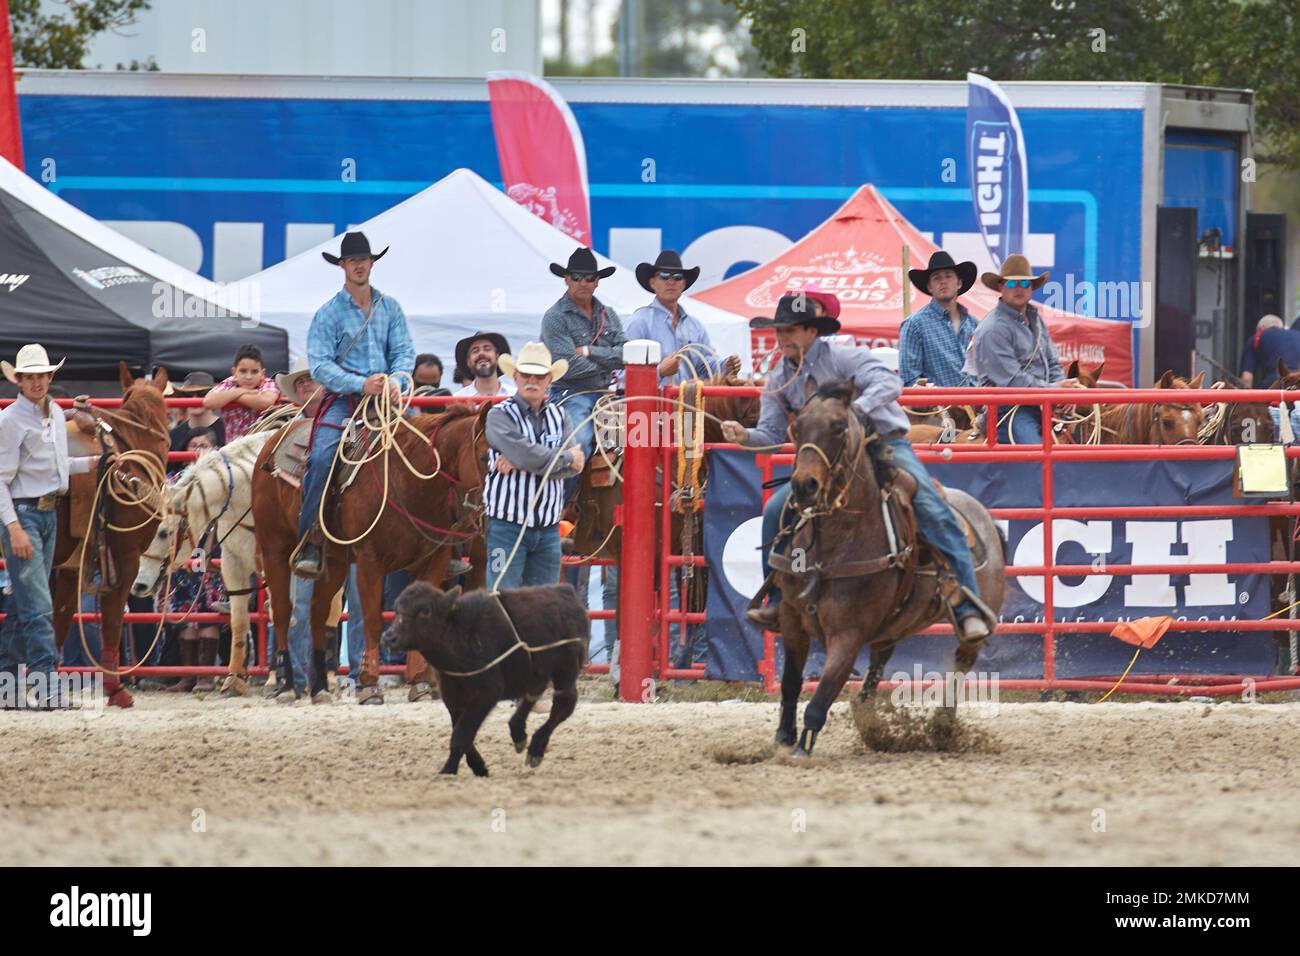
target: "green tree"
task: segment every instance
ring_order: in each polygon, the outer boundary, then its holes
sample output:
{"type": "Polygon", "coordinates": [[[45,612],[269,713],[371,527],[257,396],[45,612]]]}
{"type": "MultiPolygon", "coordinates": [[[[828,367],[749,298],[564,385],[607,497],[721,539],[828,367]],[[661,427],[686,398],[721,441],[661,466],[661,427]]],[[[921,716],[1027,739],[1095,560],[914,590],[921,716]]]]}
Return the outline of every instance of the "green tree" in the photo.
{"type": "MultiPolygon", "coordinates": [[[[149,0],[63,0],[64,13],[43,13],[41,0],[9,0],[9,7],[15,66],[57,69],[81,69],[92,39],[106,30],[114,30],[131,25],[138,13],[149,8],[149,0]]],[[[150,68],[147,63],[136,68],[150,68]]]]}
{"type": "Polygon", "coordinates": [[[1000,80],[1141,81],[1255,89],[1257,118],[1265,154],[1257,158],[1300,167],[1300,5],[1291,0],[892,0],[729,0],[746,20],[754,46],[769,75],[786,77],[932,79],[963,79],[969,70],[1000,80]]]}

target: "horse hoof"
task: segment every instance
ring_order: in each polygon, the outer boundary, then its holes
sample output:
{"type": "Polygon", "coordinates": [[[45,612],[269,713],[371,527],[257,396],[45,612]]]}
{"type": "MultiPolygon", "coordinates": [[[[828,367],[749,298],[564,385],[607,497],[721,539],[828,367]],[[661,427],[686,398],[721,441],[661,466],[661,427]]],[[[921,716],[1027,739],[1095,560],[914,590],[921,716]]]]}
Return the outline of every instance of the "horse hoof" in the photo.
{"type": "Polygon", "coordinates": [[[810,761],[812,757],[811,753],[803,748],[796,745],[792,750],[790,755],[792,759],[802,762],[810,761]]]}
{"type": "Polygon", "coordinates": [[[380,705],[384,703],[383,693],[378,685],[367,685],[360,688],[355,699],[358,705],[380,705]]]}
{"type": "Polygon", "coordinates": [[[296,688],[291,690],[287,689],[274,695],[273,699],[278,703],[283,704],[295,704],[301,695],[296,688]]]}
{"type": "Polygon", "coordinates": [[[434,694],[434,688],[428,681],[419,681],[411,685],[408,695],[408,702],[416,702],[426,699],[432,699],[434,694]]]}
{"type": "Polygon", "coordinates": [[[525,750],[527,743],[526,738],[514,741],[514,748],[517,753],[521,753],[525,750]]]}
{"type": "Polygon", "coordinates": [[[537,755],[529,754],[525,761],[525,766],[529,768],[535,768],[541,765],[545,755],[537,755]]]}
{"type": "Polygon", "coordinates": [[[132,707],[134,703],[134,699],[130,692],[124,687],[119,687],[108,699],[108,705],[125,709],[132,707]]]}
{"type": "Polygon", "coordinates": [[[333,702],[333,696],[326,690],[318,690],[312,697],[310,702],[314,705],[329,704],[333,702]]]}
{"type": "Polygon", "coordinates": [[[777,747],[793,747],[796,741],[795,733],[792,731],[784,731],[779,728],[774,737],[774,742],[777,747]]]}
{"type": "Polygon", "coordinates": [[[245,695],[247,691],[247,683],[244,678],[231,675],[226,678],[223,683],[220,692],[220,696],[224,698],[236,697],[245,695]]]}

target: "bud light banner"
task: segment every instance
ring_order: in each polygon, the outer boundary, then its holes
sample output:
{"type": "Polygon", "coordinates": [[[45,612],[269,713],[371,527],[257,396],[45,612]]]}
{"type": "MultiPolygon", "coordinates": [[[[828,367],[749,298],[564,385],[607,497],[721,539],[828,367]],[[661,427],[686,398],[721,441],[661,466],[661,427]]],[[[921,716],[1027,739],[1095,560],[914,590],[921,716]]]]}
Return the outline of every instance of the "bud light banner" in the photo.
{"type": "Polygon", "coordinates": [[[968,73],[968,101],[966,123],[967,155],[971,194],[977,220],[987,248],[995,264],[1000,266],[1007,255],[1025,252],[1029,226],[1026,146],[1016,111],[1003,91],[995,82],[978,74],[968,73]]]}
{"type": "MultiPolygon", "coordinates": [[[[705,515],[705,553],[711,568],[708,598],[708,677],[755,681],[763,654],[763,634],[744,618],[745,605],[762,583],[759,560],[761,477],[752,454],[741,452],[712,452],[705,515]]],[[[1054,520],[1055,563],[1091,566],[1103,573],[1107,565],[1263,562],[1270,558],[1267,517],[1054,520]]],[[[1058,622],[1125,620],[1163,614],[1190,620],[1261,619],[1270,612],[1269,579],[1265,575],[1181,574],[1101,574],[1056,579],[1054,617],[1058,622]]],[[[1242,503],[1231,495],[1231,462],[1059,463],[1054,468],[1054,501],[1060,506],[1206,505],[1242,503]]],[[[1143,651],[1131,673],[1272,674],[1277,656],[1271,632],[1170,632],[1152,649],[1143,651]]],[[[964,489],[988,507],[1032,507],[1041,504],[1041,465],[1018,462],[1002,464],[929,464],[933,476],[945,485],[964,489]]],[[[1057,633],[1056,672],[1061,679],[1120,675],[1132,656],[1132,647],[1105,633],[1057,633]]],[[[1009,679],[1042,678],[1044,662],[1041,634],[994,634],[981,651],[975,668],[1009,679]]],[[[896,648],[887,672],[945,669],[955,646],[952,637],[935,635],[909,637],[896,648]]],[[[1006,622],[1042,622],[1045,579],[1037,576],[1010,577],[1001,619],[1006,622]]],[[[1003,520],[1010,565],[1043,565],[1043,522],[1003,520]]],[[[820,673],[823,649],[816,647],[807,664],[810,677],[820,673]]],[[[866,672],[866,653],[858,660],[858,674],[866,672]]],[[[777,640],[777,678],[783,649],[777,640]]]]}
{"type": "Polygon", "coordinates": [[[510,71],[495,71],[488,74],[491,117],[506,194],[541,218],[575,239],[581,246],[591,246],[591,225],[585,145],[576,120],[565,100],[545,81],[529,74],[510,71]]]}

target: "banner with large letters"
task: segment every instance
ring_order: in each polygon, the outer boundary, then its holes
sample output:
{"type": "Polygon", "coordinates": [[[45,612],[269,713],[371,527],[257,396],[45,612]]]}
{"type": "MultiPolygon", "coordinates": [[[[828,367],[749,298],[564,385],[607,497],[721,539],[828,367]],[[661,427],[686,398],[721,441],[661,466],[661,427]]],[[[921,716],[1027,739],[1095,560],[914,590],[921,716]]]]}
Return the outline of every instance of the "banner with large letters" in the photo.
{"type": "MultiPolygon", "coordinates": [[[[707,610],[708,676],[733,680],[757,680],[763,645],[761,632],[743,618],[745,605],[762,582],[759,562],[761,474],[749,452],[712,452],[705,515],[705,553],[711,568],[707,610]]],[[[1267,517],[1054,520],[1055,563],[1092,566],[1104,573],[1106,565],[1262,562],[1269,559],[1267,517]]],[[[1101,575],[1057,578],[1053,591],[1056,621],[1125,620],[1162,613],[1189,620],[1246,620],[1264,618],[1270,610],[1269,579],[1262,575],[1199,574],[1101,575]]],[[[1242,503],[1231,495],[1231,462],[1060,463],[1054,467],[1054,500],[1058,506],[1208,505],[1242,503]]],[[[1152,649],[1143,652],[1132,673],[1271,674],[1275,667],[1275,644],[1269,632],[1170,632],[1152,649]]],[[[947,486],[962,488],[989,507],[1033,507],[1041,504],[1041,465],[1019,462],[1003,464],[929,464],[933,476],[947,486]]],[[[1063,633],[1056,637],[1056,673],[1061,679],[1121,674],[1133,649],[1107,634],[1063,633]]],[[[1043,638],[1036,634],[995,634],[981,651],[975,669],[1010,679],[1043,677],[1043,638]]],[[[888,671],[942,670],[952,658],[951,636],[914,636],[898,644],[888,671]]],[[[1037,576],[1010,577],[1001,620],[1009,622],[1042,622],[1045,580],[1037,576]]],[[[1012,565],[1041,566],[1044,562],[1042,521],[1002,521],[1012,565]]],[[[820,674],[822,651],[818,646],[810,657],[807,674],[820,674]]],[[[777,674],[783,653],[777,640],[777,674]]],[[[865,673],[865,653],[857,670],[865,673]]]]}
{"type": "Polygon", "coordinates": [[[978,224],[991,258],[999,267],[1007,255],[1026,252],[1029,227],[1028,168],[1026,145],[1016,110],[1000,86],[986,77],[968,72],[968,93],[966,140],[971,195],[978,224]]]}

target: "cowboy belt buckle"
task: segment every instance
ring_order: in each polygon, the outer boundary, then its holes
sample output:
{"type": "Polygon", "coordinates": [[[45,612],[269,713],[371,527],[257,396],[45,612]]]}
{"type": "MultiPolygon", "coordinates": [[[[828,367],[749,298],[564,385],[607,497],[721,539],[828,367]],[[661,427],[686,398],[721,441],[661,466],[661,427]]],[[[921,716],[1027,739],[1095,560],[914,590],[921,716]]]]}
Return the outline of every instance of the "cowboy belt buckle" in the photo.
{"type": "Polygon", "coordinates": [[[52,492],[41,496],[38,500],[37,510],[41,512],[47,512],[55,510],[57,504],[58,492],[52,492]]]}

